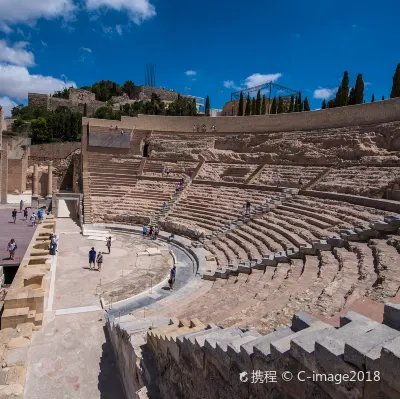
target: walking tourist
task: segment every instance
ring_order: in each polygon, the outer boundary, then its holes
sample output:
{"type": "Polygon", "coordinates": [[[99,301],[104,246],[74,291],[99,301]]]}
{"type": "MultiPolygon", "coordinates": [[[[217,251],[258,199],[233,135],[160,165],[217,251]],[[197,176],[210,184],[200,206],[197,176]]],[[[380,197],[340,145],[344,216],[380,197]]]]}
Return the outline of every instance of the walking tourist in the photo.
{"type": "Polygon", "coordinates": [[[169,237],[168,238],[169,243],[170,242],[174,240],[175,236],[174,237],[174,233],[171,233],[169,237]]]}
{"type": "Polygon", "coordinates": [[[42,209],[38,209],[37,214],[38,220],[38,224],[42,224],[41,223],[44,217],[44,213],[42,209]]]}
{"type": "Polygon", "coordinates": [[[302,176],[301,178],[300,176],[298,183],[300,187],[300,190],[302,188],[303,184],[302,176]]]}
{"type": "Polygon", "coordinates": [[[200,128],[199,123],[196,127],[197,132],[200,132],[200,128]]]}
{"type": "Polygon", "coordinates": [[[14,238],[12,238],[8,244],[7,247],[7,249],[10,255],[10,260],[14,260],[15,250],[16,252],[17,246],[17,245],[14,238]]]}
{"type": "Polygon", "coordinates": [[[156,226],[155,229],[155,239],[157,239],[159,234],[159,230],[160,231],[158,226],[156,226]]]}
{"type": "Polygon", "coordinates": [[[51,237],[51,255],[56,255],[58,244],[58,239],[56,234],[52,234],[51,237]]]}
{"type": "Polygon", "coordinates": [[[178,193],[180,189],[180,183],[177,183],[176,186],[176,193],[178,193]]]}
{"type": "Polygon", "coordinates": [[[245,203],[246,211],[246,215],[250,215],[251,204],[250,200],[246,200],[246,205],[245,203]]]}
{"type": "Polygon", "coordinates": [[[163,204],[163,210],[165,211],[167,209],[167,205],[165,201],[163,204]]]}
{"type": "Polygon", "coordinates": [[[276,179],[276,183],[277,187],[280,187],[281,185],[281,180],[279,172],[278,171],[276,179]]]}
{"type": "Polygon", "coordinates": [[[24,202],[21,198],[20,205],[20,211],[21,213],[23,208],[24,202]]]}
{"type": "Polygon", "coordinates": [[[205,124],[203,124],[202,127],[202,132],[206,132],[207,129],[205,124]]]}
{"type": "Polygon", "coordinates": [[[144,223],[142,229],[143,233],[143,237],[145,237],[147,233],[147,227],[144,223]]]}
{"type": "Polygon", "coordinates": [[[15,208],[12,212],[12,217],[14,225],[16,222],[17,215],[17,211],[15,208]]]}
{"type": "Polygon", "coordinates": [[[168,178],[170,172],[168,168],[169,167],[166,167],[165,172],[168,178]]]}
{"type": "Polygon", "coordinates": [[[93,269],[95,268],[96,256],[96,252],[94,248],[93,246],[89,252],[89,269],[92,270],[92,263],[93,265],[93,269]]]}
{"type": "Polygon", "coordinates": [[[111,246],[111,236],[109,236],[106,241],[106,245],[108,249],[108,254],[110,254],[111,246]]]}
{"type": "Polygon", "coordinates": [[[173,290],[174,282],[175,284],[176,274],[176,266],[175,263],[171,269],[170,273],[170,277],[168,281],[170,289],[171,290],[173,290]]]}
{"type": "Polygon", "coordinates": [[[26,221],[27,221],[28,215],[28,210],[26,207],[23,212],[23,213],[25,220],[26,221]]]}
{"type": "Polygon", "coordinates": [[[163,178],[164,177],[165,171],[165,169],[163,165],[161,172],[163,178]]]}
{"type": "Polygon", "coordinates": [[[99,252],[97,256],[97,265],[99,273],[101,271],[101,267],[103,262],[103,257],[102,252],[99,252]]]}
{"type": "Polygon", "coordinates": [[[36,212],[33,212],[30,218],[30,219],[32,223],[32,227],[36,225],[36,221],[37,217],[35,213],[36,212]]]}
{"type": "Polygon", "coordinates": [[[193,125],[193,133],[197,132],[196,131],[196,125],[193,125]]]}

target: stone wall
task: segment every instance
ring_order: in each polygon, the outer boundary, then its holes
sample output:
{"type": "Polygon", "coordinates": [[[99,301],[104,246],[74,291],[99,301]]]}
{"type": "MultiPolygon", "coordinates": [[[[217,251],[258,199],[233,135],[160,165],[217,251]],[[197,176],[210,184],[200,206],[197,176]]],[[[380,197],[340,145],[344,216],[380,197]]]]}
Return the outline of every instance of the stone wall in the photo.
{"type": "Polygon", "coordinates": [[[30,158],[45,158],[50,160],[58,159],[62,159],[66,158],[82,146],[80,142],[65,142],[61,143],[42,144],[32,145],[30,148],[30,158]]]}
{"type": "Polygon", "coordinates": [[[8,180],[8,165],[7,150],[3,149],[1,150],[0,151],[0,203],[2,204],[6,204],[7,202],[8,180]]]}
{"type": "MultiPolygon", "coordinates": [[[[0,107],[0,150],[2,147],[2,133],[5,129],[6,131],[6,124],[4,118],[4,112],[1,106],[0,107]]],[[[0,169],[0,173],[1,175],[1,171],[0,169]]]]}
{"type": "Polygon", "coordinates": [[[71,100],[73,104],[89,103],[95,101],[96,101],[95,94],[89,91],[85,90],[73,88],[69,90],[69,100],[71,100]]]}
{"type": "Polygon", "coordinates": [[[27,157],[24,157],[20,159],[8,159],[8,193],[13,193],[17,191],[22,194],[26,189],[26,177],[28,165],[28,161],[27,157]]]}
{"type": "MultiPolygon", "coordinates": [[[[192,126],[205,123],[209,131],[211,124],[216,125],[219,132],[277,132],[302,130],[306,131],[316,129],[333,128],[349,126],[376,124],[400,120],[400,98],[371,103],[338,108],[307,112],[273,115],[238,117],[191,117],[140,115],[136,117],[122,117],[118,127],[125,128],[132,128],[133,124],[139,130],[172,131],[192,132],[192,126]]],[[[116,122],[108,120],[89,119],[90,123],[94,126],[102,126],[106,127],[116,122]]],[[[82,124],[87,124],[89,120],[85,119],[82,124]]]]}
{"type": "Polygon", "coordinates": [[[38,108],[43,108],[48,109],[49,103],[49,97],[47,94],[29,93],[28,94],[28,105],[29,107],[38,108]]]}
{"type": "Polygon", "coordinates": [[[175,91],[171,91],[158,88],[154,88],[149,86],[138,86],[136,87],[135,88],[135,97],[140,100],[151,99],[152,94],[154,93],[159,96],[162,101],[175,101],[178,97],[179,93],[175,91]]]}

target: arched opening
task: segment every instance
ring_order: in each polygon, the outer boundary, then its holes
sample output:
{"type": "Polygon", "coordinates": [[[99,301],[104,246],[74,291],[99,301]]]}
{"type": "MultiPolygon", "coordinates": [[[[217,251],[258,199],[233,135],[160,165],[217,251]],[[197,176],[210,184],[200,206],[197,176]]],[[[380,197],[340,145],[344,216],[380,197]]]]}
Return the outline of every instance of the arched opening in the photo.
{"type": "Polygon", "coordinates": [[[149,144],[145,143],[143,147],[143,157],[148,157],[149,155],[149,144]]]}

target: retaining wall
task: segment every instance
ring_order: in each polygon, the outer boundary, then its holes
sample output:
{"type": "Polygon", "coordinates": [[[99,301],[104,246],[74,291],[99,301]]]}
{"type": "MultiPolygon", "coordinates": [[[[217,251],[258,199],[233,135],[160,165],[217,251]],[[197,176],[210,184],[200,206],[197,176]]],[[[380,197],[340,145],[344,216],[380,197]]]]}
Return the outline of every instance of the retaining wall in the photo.
{"type": "MultiPolygon", "coordinates": [[[[163,131],[175,131],[192,132],[193,125],[206,124],[208,130],[212,124],[216,125],[219,132],[271,132],[333,128],[381,123],[400,120],[400,98],[364,104],[316,111],[273,115],[238,117],[206,117],[202,116],[194,117],[166,116],[142,115],[135,117],[122,117],[119,128],[130,128],[134,125],[137,129],[163,131]]],[[[94,126],[102,126],[107,127],[115,121],[84,118],[83,125],[89,122],[94,126]]]]}
{"type": "Polygon", "coordinates": [[[82,147],[80,142],[65,142],[63,143],[58,143],[44,144],[32,145],[30,148],[30,158],[35,158],[58,159],[62,159],[66,158],[73,152],[82,147]]]}

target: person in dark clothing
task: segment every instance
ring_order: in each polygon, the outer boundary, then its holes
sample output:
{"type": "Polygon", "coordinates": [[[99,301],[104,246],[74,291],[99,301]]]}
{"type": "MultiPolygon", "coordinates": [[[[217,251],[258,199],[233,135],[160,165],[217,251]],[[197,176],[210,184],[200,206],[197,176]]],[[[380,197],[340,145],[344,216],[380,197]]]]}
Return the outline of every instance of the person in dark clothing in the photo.
{"type": "Polygon", "coordinates": [[[175,284],[176,272],[176,266],[175,263],[171,269],[170,274],[170,278],[168,282],[169,282],[170,290],[173,290],[174,282],[175,284]]]}
{"type": "Polygon", "coordinates": [[[251,204],[250,200],[247,200],[245,205],[246,209],[246,215],[249,215],[250,214],[251,204]]]}
{"type": "Polygon", "coordinates": [[[16,223],[17,211],[15,208],[12,212],[12,217],[14,225],[16,223]]]}
{"type": "Polygon", "coordinates": [[[111,246],[111,236],[110,236],[107,238],[106,245],[108,249],[108,253],[110,254],[111,246]]]}
{"type": "Polygon", "coordinates": [[[95,268],[96,258],[96,252],[94,248],[93,246],[89,252],[89,269],[92,270],[92,263],[93,265],[93,269],[95,268]]]}

